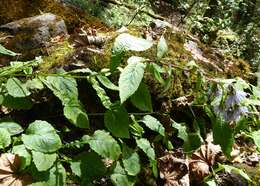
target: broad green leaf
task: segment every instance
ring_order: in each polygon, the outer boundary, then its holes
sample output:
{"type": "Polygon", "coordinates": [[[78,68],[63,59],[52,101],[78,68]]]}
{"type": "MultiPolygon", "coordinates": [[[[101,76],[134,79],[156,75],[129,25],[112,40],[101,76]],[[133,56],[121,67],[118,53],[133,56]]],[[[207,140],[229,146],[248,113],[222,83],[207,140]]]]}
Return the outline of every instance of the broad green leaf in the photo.
{"type": "Polygon", "coordinates": [[[210,180],[209,180],[205,182],[205,185],[208,186],[217,186],[217,184],[214,179],[210,180]]]}
{"type": "Polygon", "coordinates": [[[121,153],[121,150],[119,145],[115,139],[107,132],[101,130],[97,130],[92,137],[90,137],[88,142],[90,146],[90,148],[96,152],[96,153],[105,158],[108,158],[113,160],[117,160],[119,157],[121,153]]]}
{"type": "Polygon", "coordinates": [[[111,90],[113,90],[118,91],[119,89],[119,87],[117,86],[109,80],[106,76],[102,75],[97,75],[97,78],[102,85],[111,90]]]}
{"type": "Polygon", "coordinates": [[[73,124],[78,127],[83,128],[88,128],[89,126],[89,122],[88,117],[83,108],[81,105],[80,101],[78,99],[78,92],[76,80],[72,78],[68,78],[55,76],[49,76],[46,78],[40,77],[40,80],[50,89],[51,89],[55,96],[57,96],[61,101],[64,106],[64,116],[73,124]]]}
{"type": "Polygon", "coordinates": [[[127,110],[121,105],[116,104],[110,109],[112,110],[107,110],[104,116],[104,122],[107,129],[111,132],[113,136],[121,138],[129,138],[129,120],[127,110]]]}
{"type": "Polygon", "coordinates": [[[101,178],[101,177],[105,175],[106,172],[106,168],[100,156],[99,156],[94,152],[87,152],[89,153],[83,152],[77,156],[70,162],[70,166],[73,173],[78,176],[82,179],[86,179],[87,182],[89,182],[95,179],[101,178]]]}
{"type": "Polygon", "coordinates": [[[18,98],[22,97],[26,97],[30,95],[30,92],[27,90],[25,85],[23,84],[22,83],[19,79],[15,78],[10,78],[7,80],[6,87],[6,88],[8,92],[8,94],[14,97],[18,97],[18,98]]]}
{"type": "Polygon", "coordinates": [[[131,62],[133,63],[129,63],[123,70],[120,75],[119,80],[119,92],[121,103],[125,102],[131,95],[133,95],[138,88],[142,80],[144,74],[144,70],[146,65],[140,62],[131,62]]]}
{"type": "Polygon", "coordinates": [[[255,131],[251,133],[252,138],[254,141],[254,142],[260,152],[260,130],[257,131],[255,131]]]}
{"type": "Polygon", "coordinates": [[[224,169],[226,172],[230,173],[234,173],[239,174],[246,179],[246,180],[251,181],[250,177],[242,170],[233,166],[221,164],[218,164],[220,168],[224,169]]]}
{"type": "Polygon", "coordinates": [[[124,34],[120,34],[115,40],[112,50],[111,69],[112,71],[116,69],[116,68],[120,63],[125,52],[130,50],[131,51],[144,51],[152,47],[153,43],[150,41],[140,38],[136,37],[126,33],[122,33],[124,34]]]}
{"type": "Polygon", "coordinates": [[[127,145],[123,144],[122,153],[122,161],[125,169],[128,175],[135,176],[139,173],[141,168],[140,165],[140,161],[139,156],[136,151],[128,147],[127,145]]]}
{"type": "Polygon", "coordinates": [[[105,108],[110,109],[110,107],[112,104],[109,97],[107,95],[105,91],[102,87],[100,87],[99,83],[93,76],[91,79],[90,77],[90,82],[92,85],[92,86],[95,90],[98,96],[101,101],[101,102],[105,108]]]}
{"type": "Polygon", "coordinates": [[[167,53],[168,49],[168,47],[165,39],[163,35],[160,37],[160,38],[157,48],[157,59],[159,60],[167,53]]]}
{"type": "Polygon", "coordinates": [[[40,172],[35,169],[32,172],[33,177],[36,182],[30,185],[31,186],[65,186],[67,185],[66,180],[66,171],[64,168],[61,163],[56,162],[52,168],[46,171],[40,172]]]}
{"type": "Polygon", "coordinates": [[[157,132],[163,136],[165,136],[165,129],[161,123],[155,118],[149,115],[147,115],[143,117],[142,121],[147,127],[156,132],[157,132]]]}
{"type": "Polygon", "coordinates": [[[111,180],[114,186],[134,186],[135,182],[135,179],[132,177],[128,176],[126,172],[120,164],[120,162],[118,162],[117,161],[116,166],[112,175],[111,176],[111,180]]]}
{"type": "Polygon", "coordinates": [[[7,129],[3,128],[0,128],[0,149],[3,149],[7,147],[11,144],[11,137],[7,129]]]}
{"type": "Polygon", "coordinates": [[[88,128],[89,126],[89,121],[88,116],[83,109],[82,106],[77,103],[75,104],[69,104],[65,105],[63,110],[64,114],[65,117],[72,123],[76,126],[80,128],[88,128]]]}
{"type": "Polygon", "coordinates": [[[9,95],[0,95],[0,105],[2,105],[6,107],[15,109],[20,110],[22,109],[27,110],[31,109],[33,105],[32,101],[27,97],[23,97],[19,98],[17,97],[13,97],[9,95]]]}
{"type": "Polygon", "coordinates": [[[165,85],[165,82],[161,75],[161,73],[166,73],[166,70],[160,66],[155,63],[150,63],[148,67],[149,71],[159,83],[163,85],[164,83],[165,85]]]}
{"type": "Polygon", "coordinates": [[[31,80],[27,80],[25,84],[26,88],[29,90],[40,90],[44,89],[44,85],[43,84],[38,78],[35,78],[31,80]]]}
{"type": "Polygon", "coordinates": [[[203,140],[202,140],[200,135],[198,134],[200,133],[195,133],[189,132],[188,134],[186,126],[182,124],[180,124],[174,121],[172,121],[172,127],[173,127],[178,130],[178,137],[184,141],[183,147],[185,152],[191,152],[193,150],[197,149],[201,144],[203,140]]]}
{"type": "Polygon", "coordinates": [[[12,121],[4,121],[0,122],[0,128],[4,128],[8,130],[6,131],[8,131],[10,135],[16,135],[22,132],[23,132],[23,128],[17,123],[12,121]]]}
{"type": "Polygon", "coordinates": [[[59,76],[49,76],[45,78],[41,77],[40,78],[40,79],[54,94],[56,96],[60,99],[64,106],[65,105],[69,103],[73,100],[78,100],[78,93],[77,84],[74,78],[67,78],[59,76]]]}
{"type": "Polygon", "coordinates": [[[128,64],[133,63],[139,63],[147,61],[147,59],[142,57],[136,56],[130,56],[132,57],[128,58],[127,62],[128,64]]]}
{"type": "Polygon", "coordinates": [[[41,152],[46,153],[51,153],[57,151],[61,146],[61,141],[55,130],[52,126],[52,125],[45,121],[37,120],[35,122],[31,123],[26,131],[26,132],[27,133],[22,135],[22,140],[26,147],[27,148],[32,150],[41,152]]]}
{"type": "Polygon", "coordinates": [[[57,156],[57,154],[55,153],[50,154],[38,152],[36,151],[32,151],[33,161],[38,171],[45,171],[51,168],[56,160],[57,156]]]}
{"type": "Polygon", "coordinates": [[[142,149],[144,153],[148,156],[150,160],[155,160],[156,156],[155,158],[155,152],[153,148],[152,148],[150,143],[147,139],[143,138],[139,139],[136,139],[137,146],[141,149],[142,149]]]}
{"type": "Polygon", "coordinates": [[[153,110],[152,107],[152,102],[150,93],[148,88],[145,83],[143,83],[141,82],[137,90],[131,97],[131,102],[139,109],[143,111],[147,111],[151,112],[153,110]]]}
{"type": "Polygon", "coordinates": [[[116,38],[113,47],[112,52],[115,53],[121,52],[122,50],[125,51],[131,50],[132,51],[144,51],[150,48],[154,44],[150,41],[146,40],[145,39],[136,37],[131,35],[127,33],[122,33],[116,38]]]}
{"type": "Polygon", "coordinates": [[[213,123],[213,135],[214,143],[220,145],[223,152],[227,157],[230,157],[230,154],[232,150],[232,147],[234,143],[234,130],[228,126],[228,124],[220,119],[213,123]]]}
{"type": "Polygon", "coordinates": [[[16,145],[18,146],[14,146],[12,149],[12,151],[13,153],[18,155],[20,159],[20,170],[23,170],[31,164],[32,157],[28,150],[26,149],[24,145],[16,145]]]}
{"type": "Polygon", "coordinates": [[[18,55],[18,54],[12,51],[7,49],[3,46],[0,44],[0,54],[9,55],[10,56],[14,56],[18,55]]]}

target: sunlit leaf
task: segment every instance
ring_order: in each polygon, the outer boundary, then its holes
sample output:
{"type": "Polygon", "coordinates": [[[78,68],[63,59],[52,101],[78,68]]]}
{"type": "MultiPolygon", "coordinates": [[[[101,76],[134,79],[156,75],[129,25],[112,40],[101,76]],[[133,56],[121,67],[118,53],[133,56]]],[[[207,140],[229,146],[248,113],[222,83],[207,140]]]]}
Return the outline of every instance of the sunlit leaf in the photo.
{"type": "Polygon", "coordinates": [[[147,115],[143,117],[142,121],[147,127],[156,132],[157,132],[163,136],[165,136],[165,129],[161,123],[155,118],[149,115],[147,115]]]}
{"type": "Polygon", "coordinates": [[[140,165],[139,155],[135,152],[136,151],[123,144],[122,155],[122,161],[125,169],[128,175],[134,176],[138,174],[139,173],[141,168],[140,165]]]}
{"type": "Polygon", "coordinates": [[[144,74],[144,70],[146,65],[140,62],[132,62],[128,64],[121,73],[119,79],[119,92],[121,103],[125,102],[131,95],[133,95],[138,88],[142,80],[144,74]]]}
{"type": "Polygon", "coordinates": [[[6,131],[8,131],[10,135],[16,135],[22,132],[23,132],[23,128],[17,123],[12,121],[4,121],[0,122],[0,128],[4,128],[8,130],[6,131]]]}
{"type": "Polygon", "coordinates": [[[36,120],[35,122],[31,123],[26,131],[26,132],[27,133],[22,135],[22,140],[26,147],[26,148],[37,151],[45,153],[51,153],[57,151],[61,146],[61,141],[55,130],[52,126],[52,125],[45,121],[36,120]]]}
{"type": "Polygon", "coordinates": [[[30,93],[27,89],[24,83],[23,85],[22,83],[19,79],[15,78],[11,78],[9,79],[8,79],[6,84],[6,88],[8,92],[8,94],[14,97],[18,97],[18,98],[22,97],[26,97],[30,95],[30,93]]]}
{"type": "Polygon", "coordinates": [[[3,149],[7,147],[11,144],[11,136],[7,129],[3,128],[0,128],[0,149],[3,149]]]}
{"type": "Polygon", "coordinates": [[[55,161],[56,161],[57,155],[58,154],[53,153],[51,154],[43,153],[35,151],[32,151],[33,161],[35,165],[39,172],[40,171],[45,171],[52,167],[55,161]]]}
{"type": "Polygon", "coordinates": [[[160,38],[157,48],[157,59],[159,60],[167,53],[168,49],[167,43],[163,35],[160,37],[160,38]]]}

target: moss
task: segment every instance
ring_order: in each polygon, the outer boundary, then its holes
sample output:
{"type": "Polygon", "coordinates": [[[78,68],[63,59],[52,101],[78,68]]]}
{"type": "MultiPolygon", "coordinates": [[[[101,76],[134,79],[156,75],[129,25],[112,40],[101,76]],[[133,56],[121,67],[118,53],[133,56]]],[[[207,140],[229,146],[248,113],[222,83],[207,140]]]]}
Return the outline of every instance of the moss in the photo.
{"type": "Polygon", "coordinates": [[[56,67],[63,66],[66,62],[66,58],[73,53],[74,50],[67,40],[63,41],[65,42],[58,43],[51,47],[49,47],[47,51],[50,54],[47,56],[43,57],[43,62],[44,63],[40,64],[39,69],[40,71],[47,72],[56,67]]]}

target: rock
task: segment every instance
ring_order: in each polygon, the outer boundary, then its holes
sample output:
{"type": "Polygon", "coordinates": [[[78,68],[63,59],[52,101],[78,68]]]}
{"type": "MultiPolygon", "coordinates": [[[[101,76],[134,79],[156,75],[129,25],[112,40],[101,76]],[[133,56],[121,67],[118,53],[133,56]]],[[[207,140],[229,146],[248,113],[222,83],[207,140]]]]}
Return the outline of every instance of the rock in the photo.
{"type": "Polygon", "coordinates": [[[2,41],[5,47],[18,53],[22,53],[22,58],[28,59],[33,58],[41,53],[41,48],[46,46],[46,43],[53,37],[60,35],[67,35],[67,29],[64,20],[59,17],[55,15],[50,13],[40,15],[36,16],[22,19],[0,26],[0,32],[5,33],[10,36],[2,41]]]}

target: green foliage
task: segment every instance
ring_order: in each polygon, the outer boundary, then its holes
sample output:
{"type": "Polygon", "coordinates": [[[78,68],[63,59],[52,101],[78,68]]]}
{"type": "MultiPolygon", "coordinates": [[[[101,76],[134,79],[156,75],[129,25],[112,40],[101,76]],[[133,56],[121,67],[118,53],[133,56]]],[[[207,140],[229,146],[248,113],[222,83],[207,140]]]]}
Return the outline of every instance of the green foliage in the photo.
{"type": "MultiPolygon", "coordinates": [[[[140,184],[140,176],[147,175],[153,180],[158,179],[158,171],[157,161],[164,152],[174,149],[173,139],[179,138],[185,154],[189,154],[199,148],[203,142],[207,128],[212,129],[214,143],[220,145],[225,155],[229,157],[236,134],[245,133],[259,147],[259,92],[259,88],[239,78],[233,79],[214,79],[201,72],[199,65],[192,62],[187,63],[186,67],[176,68],[168,63],[167,53],[171,54],[166,39],[167,32],[165,29],[159,40],[153,42],[127,34],[121,34],[116,38],[113,46],[110,69],[103,69],[97,72],[87,68],[68,71],[58,69],[56,73],[42,73],[36,67],[43,61],[39,58],[28,62],[12,62],[10,66],[0,68],[1,83],[0,88],[0,114],[6,117],[0,120],[0,148],[3,152],[7,151],[18,155],[21,161],[20,172],[32,174],[34,183],[30,185],[50,185],[65,186],[70,182],[81,185],[98,185],[105,181],[116,186],[135,185],[140,184]],[[18,117],[13,117],[17,113],[28,114],[23,109],[32,109],[43,100],[58,106],[58,118],[52,116],[46,118],[47,121],[35,120],[33,115],[28,120],[35,122],[28,124],[18,117]],[[198,74],[199,78],[195,90],[190,91],[195,100],[189,101],[190,94],[176,99],[173,94],[166,98],[160,95],[178,89],[177,75],[188,72],[198,74]],[[188,108],[180,119],[187,122],[178,123],[174,121],[175,113],[171,110],[188,108]],[[78,83],[91,89],[84,92],[78,92],[78,83]],[[54,99],[48,99],[50,95],[58,97],[59,104],[54,99]],[[95,100],[86,96],[93,96],[93,92],[97,96],[95,100]],[[157,96],[156,87],[160,88],[159,96],[157,96]],[[74,125],[67,125],[66,119],[74,125]],[[143,51],[150,53],[143,55],[143,51]],[[89,101],[93,102],[90,106],[89,101]],[[27,128],[24,132],[23,128],[27,128]]],[[[238,169],[224,165],[222,168],[229,172],[236,172],[249,179],[238,169]]],[[[230,32],[229,34],[222,32],[222,38],[229,40],[237,40],[230,32]]],[[[188,78],[187,82],[193,84],[188,78]]]]}
{"type": "Polygon", "coordinates": [[[22,134],[22,140],[26,147],[26,148],[40,152],[47,153],[51,153],[57,151],[61,146],[61,141],[55,130],[52,125],[45,121],[43,121],[37,120],[29,125],[28,129],[26,130],[26,134],[22,134]]]}
{"type": "Polygon", "coordinates": [[[144,74],[144,70],[146,66],[145,64],[140,61],[143,61],[145,59],[137,57],[133,57],[128,61],[128,65],[125,67],[120,75],[119,82],[119,91],[120,99],[121,103],[125,102],[128,98],[136,92],[142,80],[144,74]]]}
{"type": "Polygon", "coordinates": [[[0,44],[0,54],[2,54],[11,56],[15,56],[18,54],[7,49],[0,44]]]}

